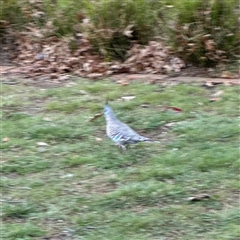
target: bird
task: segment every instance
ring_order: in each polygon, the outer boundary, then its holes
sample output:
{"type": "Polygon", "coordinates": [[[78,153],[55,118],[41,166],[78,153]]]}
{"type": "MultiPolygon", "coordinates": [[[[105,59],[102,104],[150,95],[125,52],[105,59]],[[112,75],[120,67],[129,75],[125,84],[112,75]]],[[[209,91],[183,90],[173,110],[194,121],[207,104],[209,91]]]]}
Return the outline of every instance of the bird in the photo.
{"type": "Polygon", "coordinates": [[[126,124],[120,121],[115,115],[112,109],[108,104],[107,101],[104,106],[104,111],[103,111],[106,121],[106,133],[108,137],[118,145],[121,149],[126,150],[126,146],[129,144],[135,144],[139,142],[151,142],[155,141],[148,138],[140,135],[130,127],[126,124]]]}

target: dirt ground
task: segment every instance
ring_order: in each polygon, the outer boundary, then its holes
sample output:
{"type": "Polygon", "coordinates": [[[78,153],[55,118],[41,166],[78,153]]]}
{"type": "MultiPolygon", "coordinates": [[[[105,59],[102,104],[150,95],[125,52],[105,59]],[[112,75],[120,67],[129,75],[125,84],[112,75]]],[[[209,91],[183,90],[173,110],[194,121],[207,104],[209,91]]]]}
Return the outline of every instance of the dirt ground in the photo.
{"type": "MultiPolygon", "coordinates": [[[[168,75],[156,74],[119,74],[113,75],[106,77],[111,79],[117,83],[123,85],[127,85],[132,82],[136,81],[140,81],[151,84],[174,85],[180,82],[188,83],[193,82],[198,82],[203,84],[209,87],[220,84],[223,84],[227,86],[236,85],[240,85],[240,77],[236,75],[224,78],[217,78],[209,77],[209,74],[204,69],[192,68],[188,68],[179,73],[175,74],[168,75]]],[[[61,78],[56,80],[47,75],[41,75],[34,79],[29,78],[24,72],[22,68],[17,66],[11,65],[11,63],[7,61],[1,61],[0,66],[0,81],[2,84],[15,85],[19,84],[32,85],[43,88],[48,88],[64,86],[70,82],[80,77],[77,76],[73,76],[69,74],[63,74],[61,78]]]]}

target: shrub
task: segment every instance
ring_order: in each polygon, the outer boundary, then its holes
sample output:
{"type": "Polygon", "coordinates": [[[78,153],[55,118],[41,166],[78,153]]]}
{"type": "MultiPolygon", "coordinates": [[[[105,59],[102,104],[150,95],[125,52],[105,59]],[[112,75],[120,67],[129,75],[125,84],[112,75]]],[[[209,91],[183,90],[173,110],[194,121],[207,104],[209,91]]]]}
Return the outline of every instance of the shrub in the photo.
{"type": "Polygon", "coordinates": [[[239,49],[240,37],[238,27],[238,19],[239,9],[237,0],[216,0],[208,1],[194,0],[190,1],[186,0],[177,1],[175,7],[179,11],[176,19],[176,23],[171,36],[176,49],[181,57],[188,62],[204,66],[215,65],[219,63],[226,62],[230,59],[236,59],[240,48],[239,49]]]}
{"type": "Polygon", "coordinates": [[[15,0],[0,0],[1,9],[0,14],[0,19],[2,20],[9,21],[9,23],[16,24],[23,22],[24,22],[24,15],[21,9],[19,1],[15,0]]]}
{"type": "Polygon", "coordinates": [[[47,16],[48,20],[52,21],[55,28],[55,35],[59,37],[65,36],[67,35],[71,35],[75,33],[75,26],[82,20],[80,19],[79,18],[79,13],[83,12],[85,7],[85,0],[72,0],[62,1],[46,0],[44,1],[45,5],[45,9],[47,16]]]}
{"type": "Polygon", "coordinates": [[[87,15],[90,19],[90,23],[82,26],[83,31],[85,32],[96,50],[97,51],[106,57],[111,59],[116,57],[124,59],[126,52],[130,47],[132,39],[141,44],[145,44],[156,35],[160,28],[159,21],[159,13],[162,12],[162,8],[163,4],[159,1],[133,0],[105,0],[97,2],[94,4],[89,4],[87,8],[87,15]]]}
{"type": "Polygon", "coordinates": [[[16,28],[17,27],[21,27],[27,20],[21,9],[19,1],[15,0],[0,0],[0,7],[1,5],[0,12],[0,36],[2,36],[5,32],[6,28],[10,25],[8,24],[14,24],[16,28]]]}

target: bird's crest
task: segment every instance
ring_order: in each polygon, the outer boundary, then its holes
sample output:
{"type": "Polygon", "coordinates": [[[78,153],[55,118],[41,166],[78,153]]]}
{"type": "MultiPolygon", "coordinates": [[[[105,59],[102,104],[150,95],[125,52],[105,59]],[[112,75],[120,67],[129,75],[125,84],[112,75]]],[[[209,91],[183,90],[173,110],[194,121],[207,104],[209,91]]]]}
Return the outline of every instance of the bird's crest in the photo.
{"type": "Polygon", "coordinates": [[[105,101],[105,105],[108,105],[109,98],[107,97],[105,101]]]}
{"type": "Polygon", "coordinates": [[[107,114],[111,114],[109,113],[113,114],[113,110],[111,108],[108,104],[108,99],[107,97],[104,107],[104,114],[106,115],[107,114]]]}

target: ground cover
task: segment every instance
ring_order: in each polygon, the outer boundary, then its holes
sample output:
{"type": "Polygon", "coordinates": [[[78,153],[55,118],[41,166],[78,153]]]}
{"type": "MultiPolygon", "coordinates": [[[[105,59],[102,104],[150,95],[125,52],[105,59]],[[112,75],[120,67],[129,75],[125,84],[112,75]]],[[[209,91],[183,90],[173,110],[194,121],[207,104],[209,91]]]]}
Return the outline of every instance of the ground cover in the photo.
{"type": "Polygon", "coordinates": [[[109,79],[96,82],[83,79],[75,79],[64,86],[55,88],[48,88],[22,84],[12,85],[2,85],[2,108],[1,159],[2,239],[9,239],[129,239],[240,239],[239,222],[239,87],[222,85],[204,86],[200,83],[152,84],[135,81],[127,85],[117,84],[109,79]],[[130,146],[127,151],[121,152],[105,135],[105,121],[103,117],[93,118],[97,114],[101,113],[106,97],[120,119],[145,136],[154,138],[160,143],[146,143],[130,146]],[[124,96],[136,96],[128,101],[122,101],[124,96]]]}

